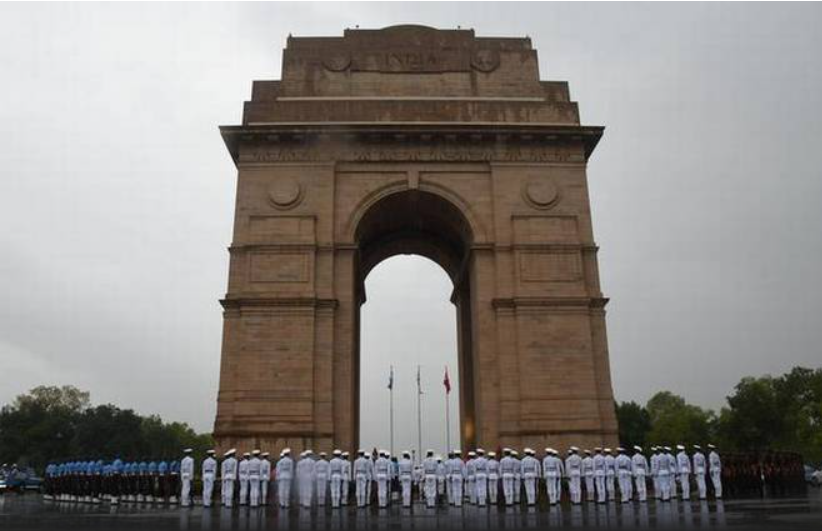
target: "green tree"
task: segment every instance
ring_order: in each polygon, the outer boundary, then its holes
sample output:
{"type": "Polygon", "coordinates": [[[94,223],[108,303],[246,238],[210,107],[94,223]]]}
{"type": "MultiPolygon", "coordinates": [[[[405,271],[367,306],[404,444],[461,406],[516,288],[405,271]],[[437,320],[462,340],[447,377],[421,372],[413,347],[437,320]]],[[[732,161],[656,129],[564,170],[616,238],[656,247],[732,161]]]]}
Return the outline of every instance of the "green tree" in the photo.
{"type": "Polygon", "coordinates": [[[645,447],[648,433],[651,431],[651,416],[646,408],[632,401],[616,404],[616,411],[619,427],[619,437],[621,445],[625,447],[630,447],[634,445],[645,447]]]}
{"type": "Polygon", "coordinates": [[[650,416],[651,428],[647,438],[649,442],[659,444],[685,444],[704,443],[713,439],[715,435],[715,416],[713,412],[687,403],[684,398],[667,391],[656,393],[648,402],[646,408],[650,416]]]}

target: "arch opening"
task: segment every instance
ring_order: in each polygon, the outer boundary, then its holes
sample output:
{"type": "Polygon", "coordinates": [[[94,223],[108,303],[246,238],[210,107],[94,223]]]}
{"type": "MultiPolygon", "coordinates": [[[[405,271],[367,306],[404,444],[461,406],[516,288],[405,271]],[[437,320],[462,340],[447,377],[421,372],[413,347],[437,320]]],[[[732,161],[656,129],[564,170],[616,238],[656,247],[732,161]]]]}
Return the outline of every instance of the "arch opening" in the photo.
{"type": "MultiPolygon", "coordinates": [[[[471,446],[474,442],[474,378],[471,333],[471,297],[468,276],[473,232],[469,222],[457,206],[437,194],[419,190],[396,192],[381,199],[369,207],[360,219],[355,232],[355,239],[358,251],[355,268],[356,332],[355,366],[358,380],[355,386],[355,432],[359,438],[362,432],[360,416],[363,410],[361,399],[362,364],[360,351],[362,330],[361,307],[366,301],[366,278],[376,266],[397,255],[416,255],[426,258],[440,266],[451,280],[452,290],[449,298],[455,309],[457,365],[452,377],[460,384],[452,395],[452,413],[457,410],[459,415],[452,415],[452,422],[459,424],[460,439],[451,441],[451,445],[471,446]],[[458,394],[458,410],[454,406],[453,394],[458,394]]],[[[429,375],[430,385],[437,385],[443,390],[442,374],[435,378],[436,370],[429,375]]]]}

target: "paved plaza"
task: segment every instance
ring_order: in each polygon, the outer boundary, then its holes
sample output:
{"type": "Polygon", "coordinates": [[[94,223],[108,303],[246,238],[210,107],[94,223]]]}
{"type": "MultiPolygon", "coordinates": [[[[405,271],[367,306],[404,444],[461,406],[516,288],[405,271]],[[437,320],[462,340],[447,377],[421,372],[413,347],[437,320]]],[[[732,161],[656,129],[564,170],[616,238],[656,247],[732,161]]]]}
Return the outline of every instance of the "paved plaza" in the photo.
{"type": "Polygon", "coordinates": [[[771,499],[756,499],[662,504],[646,503],[571,506],[566,505],[556,508],[532,509],[520,508],[510,509],[494,508],[480,509],[475,507],[426,509],[418,504],[411,511],[395,506],[385,510],[348,508],[306,511],[295,508],[285,513],[273,507],[252,510],[244,507],[226,511],[218,507],[206,510],[199,506],[188,509],[176,507],[149,507],[125,505],[117,507],[45,502],[37,495],[9,495],[0,497],[0,528],[4,531],[27,530],[201,530],[325,529],[331,530],[354,529],[400,530],[411,529],[533,529],[560,528],[578,529],[597,528],[724,528],[765,529],[822,529],[822,491],[812,488],[806,497],[771,499]]]}

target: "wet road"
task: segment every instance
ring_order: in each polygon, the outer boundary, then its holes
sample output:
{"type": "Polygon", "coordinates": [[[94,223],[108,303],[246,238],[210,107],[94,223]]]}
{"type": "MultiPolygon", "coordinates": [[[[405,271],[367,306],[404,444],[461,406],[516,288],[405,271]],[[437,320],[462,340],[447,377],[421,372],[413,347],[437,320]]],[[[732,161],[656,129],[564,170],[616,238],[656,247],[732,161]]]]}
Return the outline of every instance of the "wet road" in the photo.
{"type": "Polygon", "coordinates": [[[686,502],[634,504],[585,505],[581,507],[564,506],[548,509],[482,509],[471,507],[429,510],[419,505],[410,511],[395,507],[383,510],[372,508],[361,510],[350,507],[334,511],[329,508],[310,512],[293,509],[286,513],[271,507],[258,509],[236,508],[232,510],[194,508],[96,505],[46,502],[36,495],[17,496],[13,495],[0,496],[0,530],[87,530],[92,531],[115,530],[187,530],[342,529],[406,530],[417,529],[527,529],[564,528],[570,529],[605,528],[721,528],[732,527],[750,529],[822,529],[822,491],[811,488],[807,497],[763,500],[727,500],[723,502],[686,502]]]}

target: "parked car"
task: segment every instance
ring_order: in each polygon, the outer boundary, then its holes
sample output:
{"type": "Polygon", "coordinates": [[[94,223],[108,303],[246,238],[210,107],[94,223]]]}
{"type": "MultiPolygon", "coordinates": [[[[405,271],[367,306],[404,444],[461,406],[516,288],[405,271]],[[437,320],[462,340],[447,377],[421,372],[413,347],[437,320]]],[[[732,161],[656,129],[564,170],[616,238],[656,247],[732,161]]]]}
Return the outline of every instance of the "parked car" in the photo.
{"type": "Polygon", "coordinates": [[[0,478],[0,493],[11,492],[22,493],[26,491],[42,491],[43,479],[39,477],[33,468],[27,467],[20,468],[7,470],[0,478]]]}
{"type": "Polygon", "coordinates": [[[814,486],[818,487],[822,486],[822,469],[818,470],[817,470],[812,474],[810,483],[814,486]]]}

